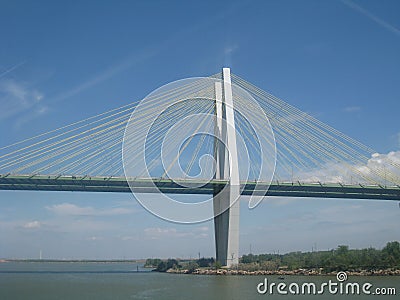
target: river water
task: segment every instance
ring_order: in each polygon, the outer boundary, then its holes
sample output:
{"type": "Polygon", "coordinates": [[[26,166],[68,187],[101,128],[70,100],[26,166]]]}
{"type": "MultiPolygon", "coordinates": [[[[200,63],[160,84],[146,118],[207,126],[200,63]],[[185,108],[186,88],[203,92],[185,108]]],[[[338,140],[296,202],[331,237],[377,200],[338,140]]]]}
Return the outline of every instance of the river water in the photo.
{"type": "MultiPolygon", "coordinates": [[[[257,285],[265,281],[266,276],[218,276],[170,274],[151,272],[133,263],[87,263],[23,262],[8,262],[0,264],[0,299],[94,299],[98,300],[107,299],[255,299],[399,299],[400,287],[400,277],[353,277],[349,276],[346,282],[358,283],[360,286],[365,283],[372,283],[372,288],[368,289],[372,294],[348,295],[338,293],[332,296],[326,288],[323,294],[317,295],[279,295],[275,288],[272,295],[268,291],[264,294],[258,294],[257,285]],[[376,287],[395,288],[397,296],[381,295],[372,295],[376,287]]],[[[268,285],[273,282],[277,284],[284,283],[288,286],[292,284],[313,283],[318,287],[323,283],[328,281],[337,282],[336,277],[328,276],[286,276],[282,279],[275,276],[267,276],[268,285]]]]}

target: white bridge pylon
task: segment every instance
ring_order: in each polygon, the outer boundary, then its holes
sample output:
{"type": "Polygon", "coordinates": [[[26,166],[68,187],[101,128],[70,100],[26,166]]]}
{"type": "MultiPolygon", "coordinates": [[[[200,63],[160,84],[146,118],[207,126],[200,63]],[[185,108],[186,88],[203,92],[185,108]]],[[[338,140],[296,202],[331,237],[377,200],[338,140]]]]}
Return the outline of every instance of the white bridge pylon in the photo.
{"type": "Polygon", "coordinates": [[[218,193],[214,193],[213,203],[214,207],[214,221],[215,233],[216,259],[224,266],[230,267],[239,263],[239,237],[240,185],[235,123],[230,68],[223,68],[222,82],[215,83],[215,130],[214,157],[216,162],[215,179],[228,180],[228,186],[218,193]]]}

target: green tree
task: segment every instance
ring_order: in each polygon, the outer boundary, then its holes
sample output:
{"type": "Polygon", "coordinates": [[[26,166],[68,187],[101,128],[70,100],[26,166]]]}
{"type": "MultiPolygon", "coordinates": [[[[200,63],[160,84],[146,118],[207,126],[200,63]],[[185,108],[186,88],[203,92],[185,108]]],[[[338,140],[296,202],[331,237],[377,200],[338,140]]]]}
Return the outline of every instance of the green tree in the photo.
{"type": "Polygon", "coordinates": [[[214,264],[214,268],[217,270],[221,268],[222,268],[222,264],[218,261],[217,260],[214,264]]]}
{"type": "Polygon", "coordinates": [[[166,272],[167,270],[167,266],[166,262],[162,261],[158,264],[158,265],[156,269],[156,271],[161,272],[166,272]]]}
{"type": "Polygon", "coordinates": [[[199,265],[195,262],[191,261],[191,263],[190,261],[187,267],[188,273],[190,273],[190,274],[194,272],[195,270],[199,268],[199,265]]]}
{"type": "Polygon", "coordinates": [[[177,260],[175,259],[169,259],[165,262],[166,261],[161,261],[157,266],[156,271],[161,272],[165,272],[169,269],[174,268],[181,268],[181,266],[177,260]]]}
{"type": "Polygon", "coordinates": [[[400,244],[397,240],[392,242],[388,242],[384,248],[382,249],[383,259],[384,262],[387,267],[392,267],[399,266],[400,264],[400,244]]]}
{"type": "Polygon", "coordinates": [[[150,258],[146,260],[144,267],[157,267],[158,265],[161,261],[161,259],[157,258],[154,259],[150,258]]]}
{"type": "Polygon", "coordinates": [[[211,267],[214,263],[214,258],[210,257],[212,258],[204,258],[204,257],[199,259],[195,262],[200,266],[198,267],[211,267]]]}

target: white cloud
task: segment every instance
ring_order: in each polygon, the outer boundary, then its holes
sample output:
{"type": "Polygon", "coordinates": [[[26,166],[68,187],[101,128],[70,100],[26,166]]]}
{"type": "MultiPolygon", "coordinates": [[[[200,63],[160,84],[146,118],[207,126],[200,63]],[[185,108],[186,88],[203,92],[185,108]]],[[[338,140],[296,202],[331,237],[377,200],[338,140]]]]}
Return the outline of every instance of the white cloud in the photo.
{"type": "Polygon", "coordinates": [[[158,239],[181,238],[203,238],[208,237],[208,235],[209,227],[205,226],[201,226],[203,227],[192,228],[188,231],[178,230],[175,228],[167,228],[155,227],[145,228],[144,231],[146,237],[152,239],[158,239]]]}
{"type": "Polygon", "coordinates": [[[119,238],[123,241],[138,240],[140,239],[136,236],[123,236],[119,238]]]}
{"type": "Polygon", "coordinates": [[[98,236],[92,236],[87,239],[90,241],[97,241],[102,240],[105,238],[98,236]]]}
{"type": "Polygon", "coordinates": [[[28,222],[23,225],[24,228],[29,229],[37,229],[41,227],[42,225],[42,223],[36,220],[34,221],[28,222]]]}
{"type": "Polygon", "coordinates": [[[207,226],[203,226],[201,227],[200,227],[196,230],[203,232],[207,232],[211,229],[207,226]]]}
{"type": "Polygon", "coordinates": [[[7,80],[0,85],[3,93],[7,94],[7,95],[16,99],[19,100],[22,105],[26,105],[28,104],[26,100],[28,92],[26,88],[13,80],[7,80]]]}
{"type": "Polygon", "coordinates": [[[238,46],[236,45],[232,45],[225,47],[224,52],[225,55],[229,55],[234,52],[234,51],[238,49],[238,46]]]}
{"type": "Polygon", "coordinates": [[[361,110],[361,107],[359,106],[349,106],[347,107],[346,107],[343,109],[345,113],[346,112],[350,113],[353,112],[357,112],[361,110]]]}
{"type": "Polygon", "coordinates": [[[319,182],[326,183],[332,183],[355,184],[355,183],[368,184],[400,185],[400,151],[392,151],[386,154],[376,153],[371,154],[371,156],[363,165],[361,162],[358,164],[332,163],[326,164],[323,168],[316,170],[308,171],[301,173],[296,176],[296,180],[303,182],[315,183],[319,182]]]}
{"type": "Polygon", "coordinates": [[[176,234],[177,230],[174,228],[167,228],[153,227],[151,228],[145,228],[144,231],[145,233],[152,234],[176,234]]]}
{"type": "Polygon", "coordinates": [[[116,215],[131,214],[135,212],[133,209],[125,208],[98,209],[88,206],[84,207],[69,203],[63,203],[59,204],[50,206],[46,206],[46,209],[54,213],[59,215],[82,216],[111,216],[116,215]]]}
{"type": "Polygon", "coordinates": [[[224,59],[224,64],[227,66],[232,66],[232,57],[234,53],[238,49],[238,45],[234,44],[233,44],[225,47],[223,51],[224,59]]]}
{"type": "Polygon", "coordinates": [[[35,89],[30,87],[27,83],[13,79],[8,79],[0,81],[0,103],[2,107],[0,114],[0,119],[4,119],[10,117],[21,114],[23,114],[22,118],[29,120],[33,118],[33,117],[37,117],[47,112],[48,110],[47,106],[43,105],[41,102],[44,97],[43,93],[35,89]]]}
{"type": "Polygon", "coordinates": [[[48,107],[44,105],[40,105],[31,110],[29,114],[26,114],[16,119],[15,126],[16,128],[20,128],[25,124],[45,114],[49,111],[49,108],[48,107]]]}

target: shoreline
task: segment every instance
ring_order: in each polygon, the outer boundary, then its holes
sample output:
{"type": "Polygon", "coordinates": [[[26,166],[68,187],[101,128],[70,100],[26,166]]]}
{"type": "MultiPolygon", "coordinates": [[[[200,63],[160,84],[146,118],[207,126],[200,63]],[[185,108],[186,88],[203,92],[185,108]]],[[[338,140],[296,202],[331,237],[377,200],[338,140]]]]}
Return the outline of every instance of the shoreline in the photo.
{"type": "MultiPolygon", "coordinates": [[[[192,271],[186,269],[182,270],[176,269],[170,269],[166,271],[166,273],[175,274],[205,275],[230,276],[230,275],[249,276],[264,276],[268,275],[277,276],[294,276],[298,275],[303,276],[335,276],[339,271],[327,272],[322,272],[321,270],[315,269],[308,270],[306,269],[301,269],[290,271],[284,271],[280,270],[276,271],[247,271],[243,270],[223,269],[196,269],[192,271]]],[[[346,271],[346,274],[350,276],[400,276],[400,269],[387,269],[383,270],[368,270],[350,271],[346,271]]]]}

